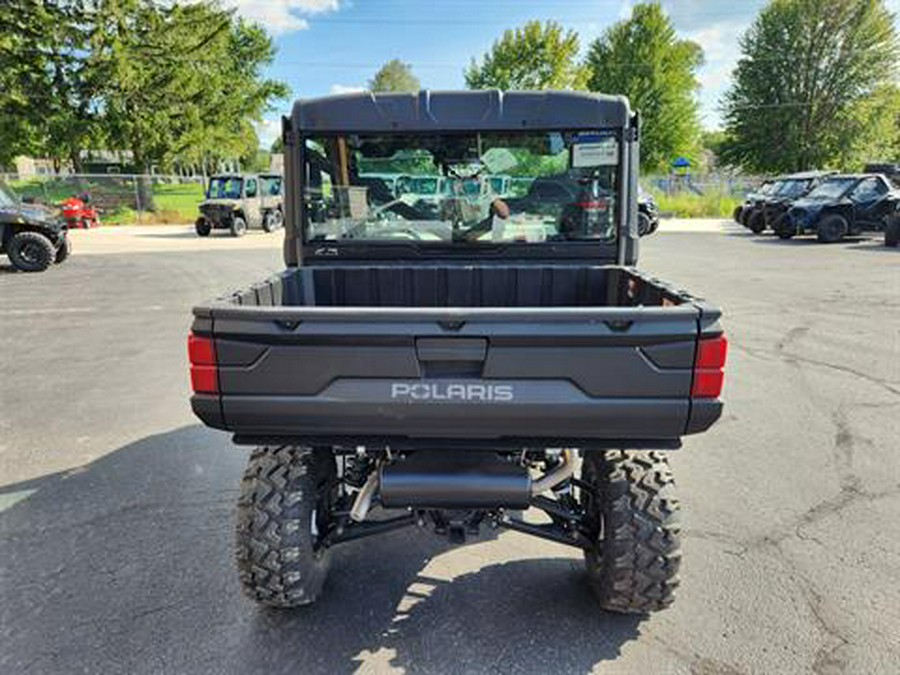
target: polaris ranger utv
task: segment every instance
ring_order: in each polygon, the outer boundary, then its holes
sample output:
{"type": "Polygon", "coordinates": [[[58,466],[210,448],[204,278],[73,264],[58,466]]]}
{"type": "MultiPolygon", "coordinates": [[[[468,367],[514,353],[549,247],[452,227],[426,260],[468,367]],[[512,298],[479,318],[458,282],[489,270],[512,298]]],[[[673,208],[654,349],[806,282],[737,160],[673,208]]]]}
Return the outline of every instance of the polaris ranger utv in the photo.
{"type": "Polygon", "coordinates": [[[640,614],[671,604],[680,560],[678,510],[666,453],[681,447],[681,437],[705,431],[719,418],[726,346],[719,309],[636,270],[639,124],[624,98],[572,92],[423,92],[416,94],[355,94],[297,102],[283,129],[286,152],[285,272],[195,310],[189,343],[194,413],[209,427],[231,431],[236,444],[254,446],[241,486],[237,522],[237,564],[243,588],[255,601],[279,608],[315,602],[323,587],[332,548],[340,543],[413,525],[460,543],[483,527],[512,529],[583,550],[589,582],[605,609],[640,614]],[[363,173],[371,165],[409,164],[412,156],[423,175],[439,175],[451,183],[436,208],[418,210],[363,173]],[[538,179],[563,175],[582,186],[573,203],[503,200],[482,187],[498,174],[538,179]],[[543,513],[543,523],[517,515],[529,506],[543,513]]]}
{"type": "Polygon", "coordinates": [[[12,190],[0,181],[0,255],[5,254],[16,269],[25,272],[39,272],[44,271],[54,264],[60,264],[68,258],[72,250],[66,223],[54,210],[41,205],[21,202],[12,190]]]}
{"type": "Polygon", "coordinates": [[[204,237],[209,236],[213,229],[226,229],[235,237],[243,236],[249,227],[260,227],[267,232],[273,232],[283,226],[283,211],[281,191],[283,178],[277,174],[243,175],[223,175],[212,176],[206,192],[206,198],[199,206],[200,215],[195,222],[195,230],[198,236],[204,237]]]}

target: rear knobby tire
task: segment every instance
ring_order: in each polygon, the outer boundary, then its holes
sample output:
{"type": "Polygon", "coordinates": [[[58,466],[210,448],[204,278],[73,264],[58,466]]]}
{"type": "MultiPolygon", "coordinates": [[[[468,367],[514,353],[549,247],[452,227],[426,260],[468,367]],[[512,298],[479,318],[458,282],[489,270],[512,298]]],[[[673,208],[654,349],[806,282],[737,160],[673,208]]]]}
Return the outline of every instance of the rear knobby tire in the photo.
{"type": "Polygon", "coordinates": [[[280,229],[283,223],[283,217],[280,210],[276,210],[268,211],[263,218],[263,228],[265,232],[270,233],[280,229]]]}
{"type": "Polygon", "coordinates": [[[230,228],[230,232],[233,237],[243,237],[247,230],[247,222],[240,216],[234,216],[231,222],[230,228]]]}
{"type": "Polygon", "coordinates": [[[846,219],[842,216],[838,214],[831,214],[823,217],[817,225],[817,238],[820,243],[836,243],[842,240],[848,232],[848,224],[846,219]]]}
{"type": "Polygon", "coordinates": [[[206,237],[210,235],[212,228],[211,224],[205,217],[201,217],[196,220],[195,225],[195,231],[198,236],[202,237],[206,237]]]}
{"type": "Polygon", "coordinates": [[[647,214],[643,213],[638,213],[638,235],[641,237],[648,235],[652,232],[652,222],[650,218],[647,214]]]}
{"type": "Polygon", "coordinates": [[[587,453],[583,463],[582,479],[594,488],[594,492],[585,491],[582,496],[588,520],[595,532],[595,547],[585,552],[588,580],[602,607],[613,612],[642,614],[667,608],[673,602],[680,562],[680,528],[678,517],[679,504],[674,495],[674,481],[664,452],[607,451],[587,453]]]}
{"type": "Polygon", "coordinates": [[[900,243],[900,214],[899,214],[888,221],[885,228],[884,237],[884,246],[897,248],[900,243]]]}
{"type": "Polygon", "coordinates": [[[31,231],[23,231],[15,234],[9,241],[7,245],[7,254],[14,267],[24,272],[40,272],[49,268],[56,258],[56,248],[49,238],[40,233],[31,231]]]}
{"type": "Polygon", "coordinates": [[[327,521],[331,502],[328,496],[335,483],[335,462],[330,450],[281,446],[277,447],[259,447],[253,451],[242,480],[237,512],[236,558],[240,581],[246,594],[257,602],[272,607],[289,608],[313,603],[320,595],[330,564],[330,550],[316,545],[327,521]]]}
{"type": "Polygon", "coordinates": [[[766,228],[765,216],[762,210],[755,210],[748,219],[748,228],[755,234],[760,234],[764,232],[766,228]]]}
{"type": "Polygon", "coordinates": [[[793,238],[796,233],[796,227],[791,223],[786,214],[781,214],[776,219],[772,226],[773,230],[779,239],[786,240],[793,238]]]}
{"type": "Polygon", "coordinates": [[[71,254],[72,248],[71,240],[66,235],[63,239],[55,253],[54,262],[56,264],[60,264],[67,260],[71,254]]]}

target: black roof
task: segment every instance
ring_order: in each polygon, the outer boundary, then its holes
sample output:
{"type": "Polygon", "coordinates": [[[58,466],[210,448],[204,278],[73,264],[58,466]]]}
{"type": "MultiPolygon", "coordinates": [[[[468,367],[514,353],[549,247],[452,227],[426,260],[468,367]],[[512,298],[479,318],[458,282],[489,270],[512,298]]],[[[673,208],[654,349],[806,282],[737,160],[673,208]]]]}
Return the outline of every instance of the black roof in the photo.
{"type": "Polygon", "coordinates": [[[366,92],[298,100],[291,111],[294,130],[327,132],[442,131],[484,130],[507,131],[525,129],[589,129],[626,127],[630,118],[630,109],[626,97],[567,91],[437,91],[423,90],[417,93],[376,93],[366,92]]]}
{"type": "Polygon", "coordinates": [[[887,181],[888,179],[886,175],[879,173],[836,173],[828,177],[834,179],[842,179],[844,180],[849,179],[860,180],[868,178],[877,178],[879,177],[887,181]]]}
{"type": "Polygon", "coordinates": [[[780,176],[778,180],[800,180],[813,179],[823,177],[829,177],[835,175],[837,171],[817,170],[801,172],[780,176]]]}

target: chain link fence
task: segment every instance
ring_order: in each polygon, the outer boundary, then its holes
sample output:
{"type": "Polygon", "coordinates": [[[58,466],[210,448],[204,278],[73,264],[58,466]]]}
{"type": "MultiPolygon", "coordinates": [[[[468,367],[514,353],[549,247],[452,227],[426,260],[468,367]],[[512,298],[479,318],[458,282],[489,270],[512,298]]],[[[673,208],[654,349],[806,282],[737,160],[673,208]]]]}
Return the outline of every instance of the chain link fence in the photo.
{"type": "Polygon", "coordinates": [[[743,197],[746,193],[759,186],[765,179],[756,176],[723,174],[668,174],[666,175],[650,175],[642,177],[641,182],[644,187],[654,192],[669,195],[676,195],[682,193],[692,193],[699,196],[713,194],[732,197],[743,197]]]}
{"type": "Polygon", "coordinates": [[[203,176],[108,174],[21,175],[13,174],[0,174],[0,178],[24,201],[56,206],[66,199],[78,196],[100,211],[100,223],[107,225],[158,224],[191,224],[197,217],[199,203],[203,200],[205,188],[203,176]]]}
{"type": "Polygon", "coordinates": [[[729,218],[737,207],[744,199],[746,194],[761,184],[763,179],[759,177],[727,174],[667,174],[665,175],[649,175],[641,178],[642,187],[653,195],[663,215],[686,218],[729,218]]]}
{"type": "MultiPolygon", "coordinates": [[[[198,215],[198,205],[204,199],[205,184],[202,176],[110,174],[24,175],[0,173],[0,178],[24,200],[54,206],[69,198],[88,196],[90,204],[99,210],[101,224],[114,225],[149,224],[192,224],[198,215]]],[[[752,176],[716,174],[671,175],[648,175],[641,178],[641,183],[657,200],[664,213],[684,217],[726,217],[747,193],[760,184],[763,179],[752,176]]]]}

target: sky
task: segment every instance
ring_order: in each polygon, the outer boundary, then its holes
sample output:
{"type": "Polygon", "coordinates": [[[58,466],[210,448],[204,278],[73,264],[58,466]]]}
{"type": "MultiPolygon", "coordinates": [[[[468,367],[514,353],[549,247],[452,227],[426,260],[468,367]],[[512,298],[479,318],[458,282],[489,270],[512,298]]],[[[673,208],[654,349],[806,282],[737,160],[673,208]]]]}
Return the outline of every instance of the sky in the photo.
{"type": "MultiPolygon", "coordinates": [[[[272,35],[279,52],[265,74],[289,84],[294,98],[313,97],[362,89],[382,64],[395,57],[411,65],[425,89],[464,89],[463,71],[473,57],[481,57],[507,28],[515,28],[532,19],[556,21],[580,34],[582,51],[611,24],[629,16],[633,0],[223,0],[245,18],[261,23],[272,35]]],[[[738,37],[747,29],[767,0],[662,0],[680,36],[694,40],[705,50],[705,65],[699,70],[701,119],[704,128],[717,129],[721,124],[719,103],[739,54],[738,37]]],[[[292,101],[279,101],[257,127],[262,147],[268,147],[280,131],[280,115],[288,112],[292,101]]],[[[900,14],[900,0],[888,0],[889,8],[900,14]]]]}

